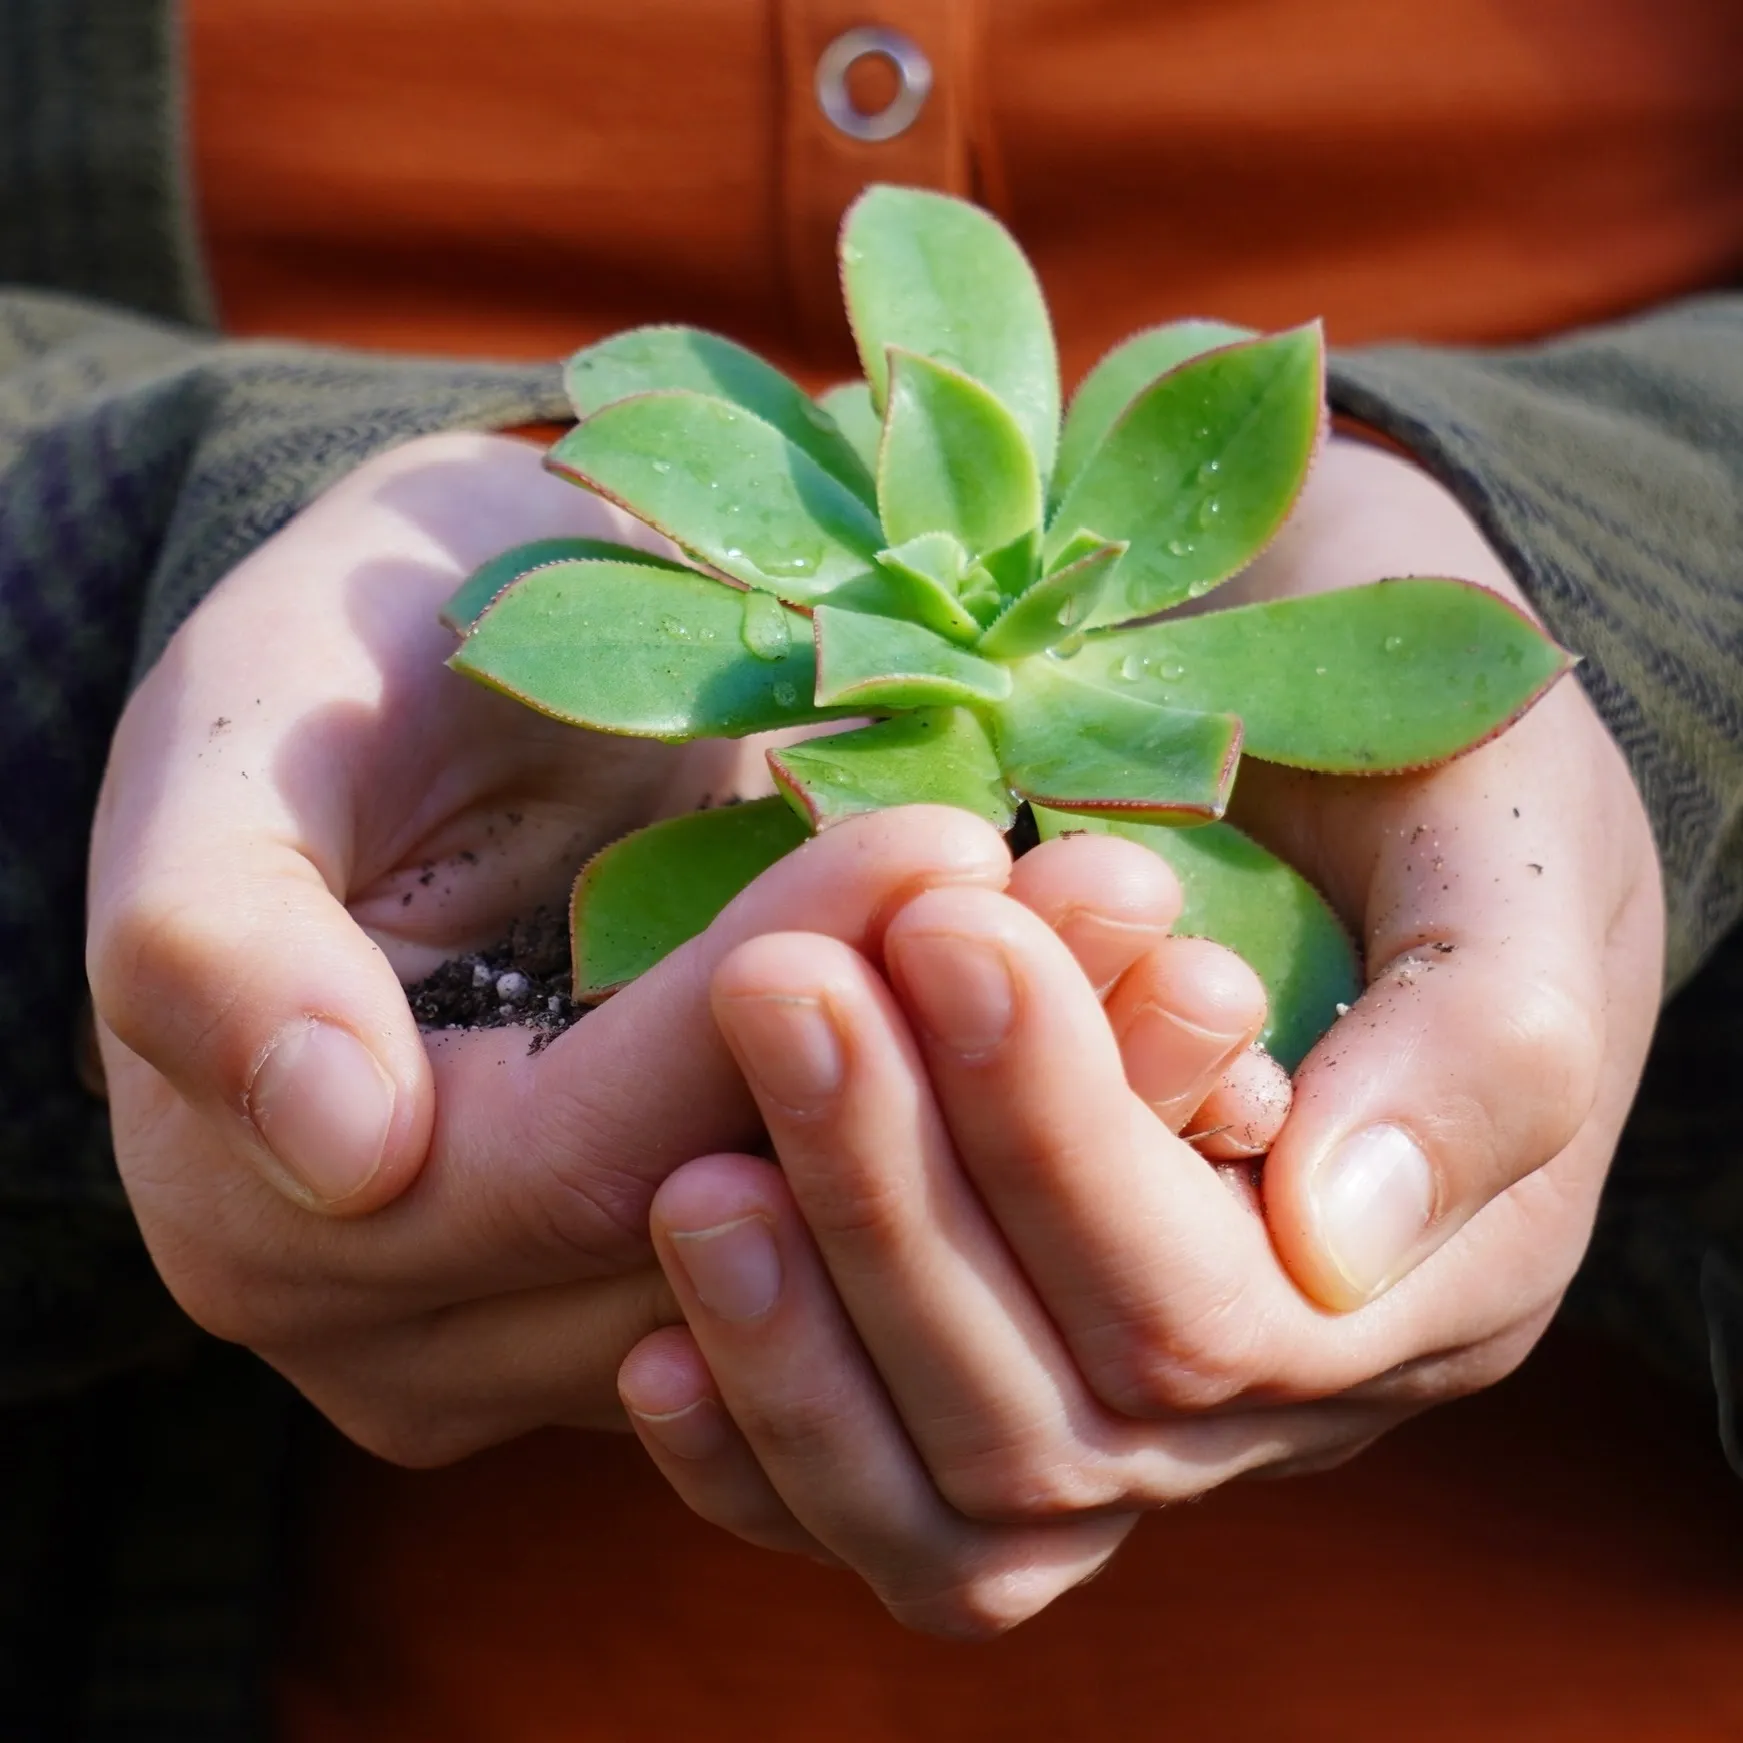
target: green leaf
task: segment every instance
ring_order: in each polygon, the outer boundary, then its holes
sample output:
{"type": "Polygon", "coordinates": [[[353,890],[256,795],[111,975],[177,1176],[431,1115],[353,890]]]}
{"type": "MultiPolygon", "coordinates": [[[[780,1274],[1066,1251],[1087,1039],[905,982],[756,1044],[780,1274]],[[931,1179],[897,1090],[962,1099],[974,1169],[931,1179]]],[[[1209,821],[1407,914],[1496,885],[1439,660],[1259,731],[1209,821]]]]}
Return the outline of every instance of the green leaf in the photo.
{"type": "Polygon", "coordinates": [[[1094,621],[1105,625],[1155,613],[1209,590],[1250,562],[1278,531],[1295,501],[1316,450],[1323,424],[1323,347],[1318,325],[1314,325],[1209,353],[1183,363],[1138,396],[1114,424],[1059,505],[1047,544],[1048,555],[1077,527],[1092,526],[1131,545],[1116,583],[1104,597],[1094,621]]]}
{"type": "Polygon", "coordinates": [[[869,386],[863,381],[852,381],[829,389],[819,397],[819,406],[835,422],[843,437],[855,450],[869,478],[875,480],[882,437],[882,421],[872,399],[869,386]]]}
{"type": "Polygon", "coordinates": [[[681,816],[649,826],[605,848],[583,867],[570,902],[576,998],[591,1003],[622,987],[704,930],[741,889],[808,838],[807,828],[783,800],[778,797],[681,816]]]}
{"type": "Polygon", "coordinates": [[[621,504],[721,573],[796,604],[811,604],[869,569],[885,541],[873,511],[770,424],[725,400],[679,391],[644,394],[608,405],[566,435],[547,456],[547,466],[621,504]]]}
{"type": "Polygon", "coordinates": [[[1219,817],[1225,807],[1240,751],[1240,721],[1233,716],[1164,708],[1073,679],[1055,659],[1043,658],[1019,664],[1011,698],[993,713],[999,754],[1006,781],[1022,798],[1063,810],[1119,815],[1141,821],[1204,821],[1219,817]]]}
{"type": "Polygon", "coordinates": [[[1186,904],[1172,931],[1177,935],[1207,937],[1236,951],[1254,969],[1266,988],[1270,1008],[1260,1042],[1291,1073],[1337,1017],[1339,1005],[1354,1004],[1362,988],[1360,964],[1348,933],[1318,892],[1289,866],[1226,822],[1190,828],[1167,828],[1111,820],[1082,818],[1035,806],[1034,815],[1043,841],[1086,829],[1133,839],[1167,860],[1181,882],[1186,904]]]}
{"type": "Polygon", "coordinates": [[[864,193],[847,214],[841,237],[842,274],[848,312],[875,407],[884,408],[887,391],[887,348],[895,345],[967,373],[1002,399],[1026,437],[1043,480],[1050,474],[1058,438],[1060,400],[1057,355],[1044,299],[1031,267],[1005,228],[984,210],[947,196],[922,190],[877,186],[864,193]]]}
{"type": "Polygon", "coordinates": [[[877,482],[880,517],[890,543],[897,546],[931,532],[951,533],[975,555],[1000,551],[1039,526],[1043,504],[1035,462],[1021,429],[997,397],[967,375],[912,352],[891,347],[889,395],[877,482]]]}
{"type": "Polygon", "coordinates": [[[1012,603],[981,637],[976,650],[989,658],[1010,659],[1036,653],[1056,645],[1079,633],[1114,574],[1125,549],[1122,544],[1099,542],[1091,535],[1087,548],[1074,546],[1075,560],[1051,572],[1012,603]]]}
{"type": "Polygon", "coordinates": [[[1529,707],[1571,665],[1570,657],[1509,603],[1474,583],[1438,578],[1411,578],[1202,614],[1088,637],[1071,672],[1168,706],[1240,712],[1247,755],[1309,769],[1364,773],[1389,772],[1435,764],[1493,736],[1529,707]]]}
{"type": "Polygon", "coordinates": [[[1037,526],[1001,549],[986,553],[981,560],[981,568],[991,579],[998,593],[997,610],[1002,610],[1009,601],[1019,596],[1034,584],[1040,571],[1041,528],[1037,526]]]}
{"type": "MultiPolygon", "coordinates": [[[[949,533],[937,532],[921,535],[899,547],[879,553],[878,563],[889,583],[888,596],[894,609],[885,606],[883,614],[907,617],[952,640],[968,644],[979,638],[981,623],[960,599],[958,590],[972,566],[968,550],[949,533]]],[[[854,604],[847,589],[832,598],[832,605],[854,604]]]]}
{"type": "Polygon", "coordinates": [[[857,813],[910,803],[952,804],[986,819],[1002,831],[1010,828],[1015,809],[985,729],[967,709],[943,708],[902,715],[848,733],[812,739],[768,753],[768,763],[778,785],[815,829],[857,813]]]}
{"type": "Polygon", "coordinates": [[[904,709],[999,701],[1011,692],[1010,670],[946,641],[918,624],[823,605],[813,615],[817,653],[816,698],[819,706],[904,709]]]}
{"type": "Polygon", "coordinates": [[[1050,574],[1073,565],[1082,559],[1102,549],[1108,542],[1099,533],[1080,528],[1055,549],[1045,572],[1050,574]]]}
{"type": "Polygon", "coordinates": [[[614,542],[584,537],[555,537],[528,543],[498,554],[475,571],[441,610],[440,622],[464,635],[500,593],[534,569],[565,560],[603,559],[673,569],[684,567],[655,554],[614,542]]]}
{"type": "Polygon", "coordinates": [[[609,404],[647,392],[685,390],[726,400],[751,412],[776,429],[869,506],[876,502],[872,472],[829,414],[787,376],[745,348],[715,334],[686,326],[646,326],[623,332],[572,355],[564,370],[565,388],[578,417],[587,419],[609,404]]]}
{"type": "Polygon", "coordinates": [[[1143,390],[1182,362],[1216,348],[1254,337],[1253,330],[1208,320],[1181,320],[1135,333],[1106,354],[1077,388],[1066,413],[1050,495],[1050,506],[1058,505],[1120,415],[1143,390]]]}
{"type": "MultiPolygon", "coordinates": [[[[787,648],[775,658],[759,657],[746,640],[747,625],[772,602],[689,571],[610,561],[570,561],[537,568],[498,596],[448,662],[456,669],[557,719],[610,732],[679,742],[702,736],[733,736],[827,717],[812,705],[815,674],[813,644],[806,618],[774,604],[786,621],[787,648]]],[[[765,646],[768,626],[757,617],[765,646]]]]}

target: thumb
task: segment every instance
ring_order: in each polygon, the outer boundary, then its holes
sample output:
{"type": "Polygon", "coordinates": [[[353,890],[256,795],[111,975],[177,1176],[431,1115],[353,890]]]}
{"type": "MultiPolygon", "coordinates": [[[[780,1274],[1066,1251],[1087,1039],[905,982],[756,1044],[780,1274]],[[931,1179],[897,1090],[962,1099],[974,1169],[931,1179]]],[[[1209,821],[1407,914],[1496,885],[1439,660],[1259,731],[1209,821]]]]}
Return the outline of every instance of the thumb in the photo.
{"type": "Polygon", "coordinates": [[[347,1215],[369,1212],[396,1198],[417,1174],[428,1141],[432,1098],[428,1062],[399,983],[385,959],[301,855],[288,848],[259,852],[239,874],[208,836],[211,870],[174,862],[133,862],[117,874],[94,878],[88,966],[99,1029],[106,1031],[112,1109],[124,1162],[128,1122],[139,1101],[127,1060],[115,1057],[116,1043],[161,1076],[183,1100],[229,1131],[232,1144],[290,1198],[310,1208],[347,1215]]]}
{"type": "MultiPolygon", "coordinates": [[[[286,744],[328,740],[309,729],[308,709],[282,704],[276,690],[295,675],[295,659],[247,676],[247,697],[263,694],[265,705],[237,704],[238,638],[203,620],[185,630],[133,697],[118,728],[92,828],[86,965],[107,1071],[117,1151],[125,1171],[168,1088],[298,1204],[348,1215],[371,1211],[399,1196],[419,1170],[431,1125],[430,1067],[396,975],[343,905],[362,760],[352,745],[292,759],[286,744]]],[[[321,644],[303,660],[324,658],[324,672],[349,677],[345,659],[321,644]]]]}

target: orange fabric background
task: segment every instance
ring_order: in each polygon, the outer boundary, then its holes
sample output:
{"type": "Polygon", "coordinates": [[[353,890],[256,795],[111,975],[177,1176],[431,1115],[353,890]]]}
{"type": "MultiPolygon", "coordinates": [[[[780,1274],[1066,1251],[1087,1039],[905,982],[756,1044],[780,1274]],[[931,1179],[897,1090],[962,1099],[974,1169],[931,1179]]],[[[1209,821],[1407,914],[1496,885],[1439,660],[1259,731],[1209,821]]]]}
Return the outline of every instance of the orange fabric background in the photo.
{"type": "Polygon", "coordinates": [[[1145,1521],[1105,1574],[994,1645],[954,1645],[903,1633],[851,1577],[744,1546],[688,1515],[629,1441],[551,1431],[438,1473],[397,1473],[349,1450],[337,1455],[311,1551],[311,1593],[285,1667],[283,1710],[288,1743],[1168,1743],[1729,1743],[1743,1733],[1743,1490],[1721,1460],[1708,1411],[1606,1349],[1553,1333],[1544,1353],[1496,1391],[1409,1424],[1335,1473],[1240,1485],[1145,1521]]]}
{"type": "Polygon", "coordinates": [[[841,208],[864,179],[902,180],[980,192],[1007,216],[1036,261],[1059,322],[1068,376],[1134,326],[1199,313],[1273,328],[1323,314],[1335,343],[1387,336],[1491,339],[1556,331],[1720,281],[1743,261],[1743,9],[1707,0],[1177,0],[881,0],[633,0],[189,0],[197,180],[222,311],[229,329],[458,354],[557,356],[621,324],[668,319],[702,321],[823,372],[848,368],[845,334],[831,306],[829,247],[841,208]],[[899,23],[939,68],[939,87],[914,133],[880,147],[845,141],[818,118],[809,87],[816,54],[843,22],[899,23]]]}
{"type": "MultiPolygon", "coordinates": [[[[902,180],[976,194],[1004,213],[1035,258],[1055,310],[1070,378],[1131,327],[1192,313],[1275,327],[1323,314],[1333,339],[1495,340],[1552,332],[1724,281],[1743,259],[1743,8],[1700,0],[868,0],[188,0],[197,184],[219,300],[228,329],[448,354],[554,357],[623,324],[677,318],[726,329],[818,382],[852,368],[833,298],[832,236],[842,208],[867,179],[902,180]],[[900,26],[928,50],[940,84],[916,129],[885,146],[851,143],[820,120],[809,87],[816,54],[839,29],[868,21],[900,26]]],[[[316,1511],[284,1682],[286,1735],[300,1743],[666,1743],[667,1739],[952,1743],[1206,1733],[1237,1738],[1706,1739],[1742,1735],[1743,1508],[1701,1421],[1608,1356],[1603,1372],[1563,1355],[1495,1396],[1413,1426],[1342,1472],[1288,1486],[1243,1486],[1149,1523],[1106,1576],[995,1648],[952,1648],[901,1634],[852,1581],[744,1548],[684,1515],[628,1442],[547,1433],[440,1473],[410,1475],[336,1452],[316,1511]]]]}

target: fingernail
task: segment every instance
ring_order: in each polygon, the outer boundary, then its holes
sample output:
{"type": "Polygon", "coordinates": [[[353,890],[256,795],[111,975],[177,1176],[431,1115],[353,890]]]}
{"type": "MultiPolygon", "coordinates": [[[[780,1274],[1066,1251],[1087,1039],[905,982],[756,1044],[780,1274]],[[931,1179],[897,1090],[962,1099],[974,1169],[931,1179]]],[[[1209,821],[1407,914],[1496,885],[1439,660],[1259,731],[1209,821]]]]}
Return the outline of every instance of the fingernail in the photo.
{"type": "Polygon", "coordinates": [[[1014,989],[1010,966],[1002,945],[993,940],[941,933],[904,933],[890,948],[901,983],[915,1003],[920,1022],[933,1038],[957,1053],[971,1058],[992,1051],[1008,1035],[1014,1018],[1014,989]]]}
{"type": "Polygon", "coordinates": [[[711,1457],[719,1451],[727,1439],[726,1422],[720,1406],[713,1399],[703,1398],[679,1410],[659,1414],[631,1409],[630,1414],[665,1450],[680,1459],[698,1461],[711,1457]]]}
{"type": "Polygon", "coordinates": [[[778,1297],[782,1279],[780,1260],[767,1219],[755,1214],[707,1230],[671,1233],[674,1250],[702,1304],[724,1320],[742,1322],[757,1319],[770,1310],[778,1297]]]}
{"type": "Polygon", "coordinates": [[[1135,1007],[1118,1033],[1119,1045],[1129,1061],[1139,1061],[1177,1087],[1174,1094],[1151,1101],[1152,1108],[1163,1118],[1192,1111],[1178,1104],[1189,1101],[1195,1107],[1204,1092],[1203,1079],[1246,1047],[1252,1030],[1244,1028],[1236,1033],[1220,1033],[1186,1020],[1160,1002],[1147,1001],[1135,1007]]]}
{"type": "Polygon", "coordinates": [[[247,1093],[247,1114],[276,1161],[295,1186],[322,1205],[336,1205],[363,1189],[379,1169],[394,1113],[395,1084],[365,1045],[349,1032],[325,1021],[310,1020],[281,1033],[258,1068],[247,1093]]]}
{"type": "Polygon", "coordinates": [[[1055,930],[1091,980],[1098,997],[1105,996],[1129,966],[1147,950],[1168,937],[1169,927],[1160,923],[1121,920],[1087,909],[1072,909],[1055,923],[1055,930]]]}
{"type": "Polygon", "coordinates": [[[844,1068],[841,1045],[831,1017],[820,1000],[805,996],[735,996],[720,1005],[745,1069],[770,1098],[793,1111],[807,1112],[834,1095],[842,1083],[844,1068]]]}
{"type": "Polygon", "coordinates": [[[1315,1173],[1309,1191],[1325,1252],[1345,1280],[1365,1301],[1390,1284],[1429,1224],[1435,1208],[1436,1192],[1433,1168],[1417,1143],[1402,1128],[1382,1123],[1345,1138],[1315,1173]]]}

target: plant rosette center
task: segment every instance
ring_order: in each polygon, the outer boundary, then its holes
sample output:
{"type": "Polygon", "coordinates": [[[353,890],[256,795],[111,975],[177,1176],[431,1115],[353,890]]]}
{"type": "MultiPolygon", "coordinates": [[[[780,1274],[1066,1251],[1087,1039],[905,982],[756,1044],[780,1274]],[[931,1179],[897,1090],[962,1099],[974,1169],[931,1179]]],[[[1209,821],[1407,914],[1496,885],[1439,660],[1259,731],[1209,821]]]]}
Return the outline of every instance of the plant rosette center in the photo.
{"type": "Polygon", "coordinates": [[[505,553],[470,578],[444,614],[461,636],[454,667],[550,716],[595,730],[678,742],[844,720],[856,723],[768,754],[778,797],[653,825],[603,850],[579,874],[571,912],[577,997],[602,998],[704,928],[739,889],[814,831],[855,813],[917,801],[958,805],[1007,830],[1027,803],[1043,837],[1085,827],[1127,834],[1171,861],[1187,893],[1182,928],[1227,943],[1253,963],[1272,1000],[1264,1042],[1291,1069],[1361,985],[1349,936],[1303,878],[1221,820],[1242,755],[1310,770],[1378,774],[1431,767],[1499,733],[1570,667],[1570,657],[1503,599],[1458,578],[1382,579],[1337,593],[1175,614],[1242,570],[1272,541],[1298,499],[1326,430],[1323,341],[1317,324],[1265,336],[1212,321],[1179,321],[1133,335],[1097,364],[1063,411],[1053,331],[1035,275],[1012,237],[984,210],[936,193],[877,186],[860,198],[842,226],[842,283],[865,377],[817,398],[731,340],[683,327],[636,328],[578,353],[565,372],[578,423],[548,454],[551,470],[622,506],[685,553],[682,563],[590,539],[548,540],[505,553]]]}

